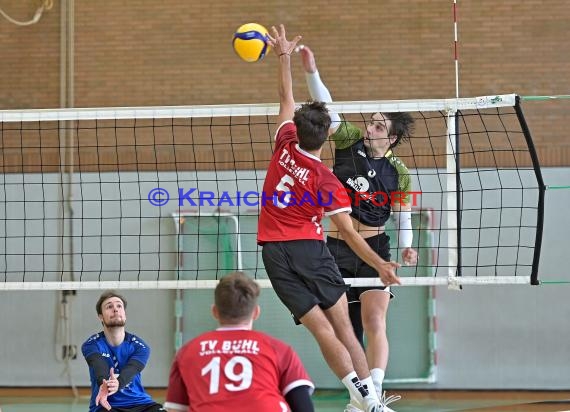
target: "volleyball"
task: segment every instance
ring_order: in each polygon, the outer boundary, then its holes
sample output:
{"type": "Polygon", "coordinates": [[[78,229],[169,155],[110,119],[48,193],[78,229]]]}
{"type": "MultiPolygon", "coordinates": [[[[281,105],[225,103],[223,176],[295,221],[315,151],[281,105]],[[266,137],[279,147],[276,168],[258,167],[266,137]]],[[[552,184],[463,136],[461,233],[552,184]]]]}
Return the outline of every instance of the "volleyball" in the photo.
{"type": "Polygon", "coordinates": [[[268,32],[266,28],[259,24],[255,23],[248,23],[241,26],[235,31],[233,39],[233,47],[237,55],[246,62],[255,62],[261,60],[270,49],[268,42],[268,32]]]}

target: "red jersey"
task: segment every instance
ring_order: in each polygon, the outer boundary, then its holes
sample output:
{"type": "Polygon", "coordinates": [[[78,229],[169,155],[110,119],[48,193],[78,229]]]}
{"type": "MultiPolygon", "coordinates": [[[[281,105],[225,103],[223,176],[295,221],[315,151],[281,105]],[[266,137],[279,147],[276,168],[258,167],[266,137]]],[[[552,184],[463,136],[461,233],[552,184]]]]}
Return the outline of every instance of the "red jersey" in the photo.
{"type": "Polygon", "coordinates": [[[261,332],[245,329],[220,328],[220,329],[202,334],[184,345],[178,352],[171,368],[166,399],[165,408],[194,412],[239,412],[264,411],[286,412],[291,410],[283,397],[291,390],[300,386],[315,388],[299,358],[292,348],[281,341],[261,332]]]}
{"type": "Polygon", "coordinates": [[[342,185],[332,172],[323,164],[319,158],[299,148],[296,126],[292,121],[287,121],[281,124],[277,132],[275,151],[270,162],[263,188],[258,229],[258,245],[271,241],[287,241],[305,239],[325,240],[321,222],[323,216],[335,214],[341,212],[351,212],[350,199],[342,185]]]}

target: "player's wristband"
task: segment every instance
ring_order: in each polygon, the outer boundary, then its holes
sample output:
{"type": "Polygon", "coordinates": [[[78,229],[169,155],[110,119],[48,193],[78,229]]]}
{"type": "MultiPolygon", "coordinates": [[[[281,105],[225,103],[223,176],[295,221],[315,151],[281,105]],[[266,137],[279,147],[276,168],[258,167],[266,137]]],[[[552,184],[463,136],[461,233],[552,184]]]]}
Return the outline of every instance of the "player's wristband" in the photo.
{"type": "Polygon", "coordinates": [[[413,236],[411,218],[411,211],[400,211],[398,212],[394,212],[394,217],[396,221],[396,226],[398,229],[398,246],[401,248],[409,248],[412,246],[413,236]]]}

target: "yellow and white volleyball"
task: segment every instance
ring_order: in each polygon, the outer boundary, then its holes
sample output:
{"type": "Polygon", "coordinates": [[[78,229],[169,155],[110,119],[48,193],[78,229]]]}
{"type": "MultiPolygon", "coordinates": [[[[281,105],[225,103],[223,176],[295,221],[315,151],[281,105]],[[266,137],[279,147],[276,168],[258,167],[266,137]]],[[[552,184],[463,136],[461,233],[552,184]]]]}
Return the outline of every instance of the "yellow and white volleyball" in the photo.
{"type": "Polygon", "coordinates": [[[268,43],[268,30],[263,26],[256,23],[248,23],[241,26],[235,31],[233,39],[233,47],[237,55],[246,62],[255,62],[261,60],[270,51],[270,47],[268,43]]]}

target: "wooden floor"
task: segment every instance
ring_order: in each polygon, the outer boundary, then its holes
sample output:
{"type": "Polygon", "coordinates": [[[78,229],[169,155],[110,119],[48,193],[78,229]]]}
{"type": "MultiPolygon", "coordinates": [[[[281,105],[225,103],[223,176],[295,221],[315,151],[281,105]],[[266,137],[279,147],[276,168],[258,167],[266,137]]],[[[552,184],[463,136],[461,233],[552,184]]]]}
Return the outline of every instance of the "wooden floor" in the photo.
{"type": "MultiPolygon", "coordinates": [[[[443,412],[466,411],[474,412],[509,411],[529,411],[552,412],[570,411],[570,392],[558,391],[468,391],[435,390],[431,391],[397,391],[403,399],[389,406],[397,412],[443,412]]],[[[62,411],[77,412],[86,410],[90,393],[89,388],[78,388],[77,399],[69,388],[0,388],[0,412],[31,412],[40,411],[49,412],[62,411]]],[[[342,412],[347,401],[345,393],[334,391],[317,391],[314,396],[316,412],[342,412]]],[[[163,401],[165,394],[165,389],[148,389],[152,396],[158,401],[163,401]]]]}

